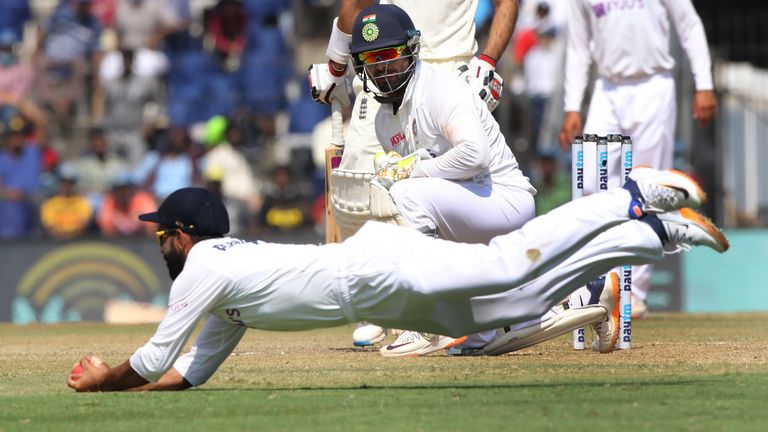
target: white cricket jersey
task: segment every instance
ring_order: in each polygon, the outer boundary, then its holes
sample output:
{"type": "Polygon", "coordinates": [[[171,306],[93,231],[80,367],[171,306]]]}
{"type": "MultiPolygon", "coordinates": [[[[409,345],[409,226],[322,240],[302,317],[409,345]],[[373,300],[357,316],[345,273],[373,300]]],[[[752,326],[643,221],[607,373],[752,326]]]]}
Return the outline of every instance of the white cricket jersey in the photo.
{"type": "Polygon", "coordinates": [[[674,24],[680,41],[690,61],[697,90],[709,90],[713,88],[710,57],[703,25],[690,0],[573,0],[569,2],[568,25],[568,39],[565,74],[565,111],[579,111],[587,82],[590,62],[594,59],[599,77],[614,82],[642,78],[672,70],[675,63],[670,53],[670,16],[674,24]]]}
{"type": "Polygon", "coordinates": [[[393,113],[392,104],[384,104],[378,111],[375,119],[377,138],[385,151],[395,151],[404,156],[424,148],[433,158],[421,160],[411,176],[416,177],[435,177],[456,180],[474,180],[482,183],[490,181],[495,184],[514,186],[526,189],[535,195],[535,191],[521,171],[498,126],[484,102],[474,94],[469,86],[459,77],[419,61],[412,80],[409,84],[397,113],[393,113]]]}
{"type": "Polygon", "coordinates": [[[203,241],[192,247],[183,270],[171,287],[167,312],[153,337],[132,355],[129,363],[137,373],[149,381],[157,381],[172,365],[193,385],[203,384],[233,350],[247,327],[269,330],[295,330],[340,325],[348,322],[339,304],[332,284],[311,283],[315,280],[333,280],[340,271],[338,257],[328,249],[339,245],[324,246],[325,253],[320,254],[315,245],[285,245],[260,242],[256,243],[228,237],[203,241]],[[200,320],[205,317],[209,319],[190,352],[174,363],[200,320]]]}
{"type": "Polygon", "coordinates": [[[475,26],[474,19],[477,6],[477,0],[382,0],[380,4],[393,4],[404,10],[411,18],[415,26],[421,33],[420,58],[429,61],[441,61],[461,58],[470,59],[478,49],[478,45],[475,39],[475,26]]]}

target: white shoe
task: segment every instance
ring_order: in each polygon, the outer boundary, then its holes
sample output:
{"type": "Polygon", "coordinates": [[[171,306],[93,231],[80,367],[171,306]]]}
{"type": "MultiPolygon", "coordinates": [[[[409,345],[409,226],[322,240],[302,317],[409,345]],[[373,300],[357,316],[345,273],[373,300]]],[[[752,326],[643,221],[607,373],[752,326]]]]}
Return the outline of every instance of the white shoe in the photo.
{"type": "Polygon", "coordinates": [[[665,242],[665,246],[675,248],[667,253],[673,253],[690,250],[694,246],[706,246],[720,253],[725,252],[729,247],[729,243],[727,239],[720,229],[715,226],[710,219],[688,208],[684,208],[680,210],[664,214],[658,215],[658,219],[662,222],[667,238],[665,242]]]}
{"type": "Polygon", "coordinates": [[[632,195],[634,201],[639,203],[640,209],[634,211],[634,217],[640,217],[639,210],[648,214],[655,214],[678,210],[685,207],[697,208],[707,201],[706,194],[701,188],[696,181],[686,174],[676,170],[659,170],[643,166],[633,167],[629,176],[630,180],[624,186],[632,195]]]}
{"type": "Polygon", "coordinates": [[[387,335],[387,329],[371,324],[362,321],[354,331],[352,337],[354,346],[363,347],[374,345],[384,340],[387,335]]]}
{"type": "Polygon", "coordinates": [[[380,349],[381,354],[385,357],[419,356],[450,348],[460,344],[465,341],[467,337],[454,338],[428,333],[423,333],[411,331],[403,331],[393,343],[385,346],[380,349]]]}
{"type": "MultiPolygon", "coordinates": [[[[599,304],[605,308],[606,313],[601,320],[592,324],[596,337],[592,345],[593,350],[603,353],[608,353],[614,350],[617,343],[620,330],[619,319],[620,319],[619,306],[620,286],[618,273],[611,272],[605,277],[599,299],[599,304]]],[[[588,284],[588,288],[593,289],[589,284],[594,284],[594,281],[588,284]]]]}
{"type": "Polygon", "coordinates": [[[640,319],[644,319],[648,317],[649,313],[646,302],[640,299],[633,294],[631,297],[631,311],[632,309],[631,318],[633,320],[640,319]]]}
{"type": "Polygon", "coordinates": [[[523,349],[572,331],[576,328],[582,327],[605,318],[606,312],[602,305],[595,304],[566,309],[561,306],[557,306],[551,309],[548,317],[537,322],[523,327],[518,326],[509,328],[488,344],[479,352],[470,355],[499,355],[523,349]]]}

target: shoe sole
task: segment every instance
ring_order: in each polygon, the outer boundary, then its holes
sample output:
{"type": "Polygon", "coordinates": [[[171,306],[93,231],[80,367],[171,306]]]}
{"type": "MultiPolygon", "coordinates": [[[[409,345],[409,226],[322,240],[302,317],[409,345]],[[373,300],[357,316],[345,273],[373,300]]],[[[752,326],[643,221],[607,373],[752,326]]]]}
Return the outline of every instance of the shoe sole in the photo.
{"type": "Polygon", "coordinates": [[[353,332],[353,345],[357,347],[366,347],[375,345],[382,341],[386,338],[388,331],[382,328],[384,330],[374,337],[369,339],[355,338],[355,333],[358,329],[353,332]]]}
{"type": "Polygon", "coordinates": [[[680,215],[685,219],[690,220],[698,226],[706,231],[709,235],[715,239],[720,248],[715,250],[722,253],[728,250],[730,246],[728,240],[720,229],[707,217],[689,208],[684,208],[679,210],[680,215]]]}
{"type": "Polygon", "coordinates": [[[377,344],[385,339],[387,335],[386,332],[385,332],[375,338],[368,340],[353,340],[353,345],[357,347],[365,347],[372,346],[377,344]]]}
{"type": "Polygon", "coordinates": [[[605,317],[606,309],[600,305],[589,305],[566,310],[552,318],[538,324],[518,330],[511,330],[493,340],[475,355],[486,355],[495,356],[505,354],[523,349],[562,335],[572,331],[576,328],[586,326],[605,317]]]}
{"type": "Polygon", "coordinates": [[[430,345],[413,352],[405,353],[401,353],[389,351],[385,347],[380,351],[383,357],[417,357],[426,355],[445,349],[449,349],[461,344],[467,340],[467,336],[463,336],[456,339],[451,339],[446,342],[435,345],[430,345]]]}
{"type": "Polygon", "coordinates": [[[618,273],[613,271],[609,273],[611,285],[611,292],[614,302],[613,308],[610,312],[609,318],[612,322],[615,330],[612,334],[609,349],[607,350],[600,349],[599,353],[608,353],[613,351],[617,343],[620,330],[619,326],[620,324],[620,286],[618,273]]]}

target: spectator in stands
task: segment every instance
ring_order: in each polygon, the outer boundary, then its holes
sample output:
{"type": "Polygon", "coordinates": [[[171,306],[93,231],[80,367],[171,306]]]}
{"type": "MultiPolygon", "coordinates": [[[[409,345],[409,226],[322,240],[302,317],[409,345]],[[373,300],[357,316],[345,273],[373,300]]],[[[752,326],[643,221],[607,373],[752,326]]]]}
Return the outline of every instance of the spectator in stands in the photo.
{"type": "Polygon", "coordinates": [[[125,171],[113,176],[111,190],[105,195],[100,209],[97,215],[97,224],[103,236],[110,237],[132,236],[139,235],[150,236],[154,234],[155,227],[142,223],[138,219],[138,215],[150,211],[158,205],[151,193],[139,189],[133,175],[125,171]]]}
{"type": "Polygon", "coordinates": [[[79,103],[86,107],[88,102],[86,96],[91,93],[86,81],[87,75],[98,69],[101,26],[98,20],[91,12],[91,0],[62,0],[41,30],[39,41],[38,69],[40,73],[38,88],[38,95],[45,108],[53,113],[61,130],[58,135],[71,136],[72,117],[79,103]]]}
{"type": "Polygon", "coordinates": [[[242,132],[235,124],[230,123],[225,116],[216,116],[207,122],[204,143],[206,151],[201,162],[203,171],[217,170],[222,173],[221,181],[222,193],[226,201],[237,201],[242,203],[246,211],[251,215],[257,214],[261,204],[260,190],[250,166],[242,153],[231,143],[240,141],[236,136],[242,132]]]}
{"type": "Polygon", "coordinates": [[[117,173],[127,170],[127,164],[113,153],[109,151],[104,130],[95,126],[88,132],[89,148],[77,161],[79,176],[79,190],[87,196],[94,208],[98,212],[104,195],[110,190],[112,177],[117,173]]]}
{"type": "Polygon", "coordinates": [[[160,83],[155,79],[136,75],[133,70],[134,52],[130,49],[122,49],[123,73],[119,78],[103,82],[104,96],[104,124],[107,135],[107,140],[110,147],[119,156],[125,158],[129,165],[134,166],[138,164],[147,148],[144,136],[144,129],[149,120],[145,114],[149,107],[154,106],[158,112],[164,110],[161,94],[160,83]]]}
{"type": "Polygon", "coordinates": [[[40,175],[42,161],[41,148],[33,141],[28,140],[26,135],[28,123],[20,116],[15,116],[7,122],[2,124],[2,149],[0,149],[0,222],[0,239],[18,238],[31,234],[36,227],[34,223],[37,219],[37,205],[41,188],[40,175]]]}
{"type": "Polygon", "coordinates": [[[241,64],[241,57],[245,49],[247,34],[248,19],[242,1],[232,0],[219,0],[215,7],[210,10],[205,19],[206,36],[211,42],[216,59],[222,68],[229,71],[235,71],[239,69],[241,64]]]}
{"type": "MultiPolygon", "coordinates": [[[[525,49],[517,50],[518,55],[524,55],[521,59],[528,101],[528,110],[530,122],[530,141],[534,149],[538,151],[544,147],[548,148],[554,146],[555,142],[547,143],[539,142],[541,130],[545,123],[545,116],[548,111],[550,100],[560,82],[564,52],[563,33],[552,18],[550,4],[542,1],[537,4],[534,18],[529,27],[520,30],[519,35],[530,33],[532,44],[525,49]]],[[[516,47],[526,36],[515,38],[516,47]]]]}
{"type": "Polygon", "coordinates": [[[167,140],[161,143],[158,149],[146,153],[137,170],[137,179],[144,189],[150,191],[158,200],[162,200],[172,192],[178,189],[202,184],[198,162],[199,154],[198,149],[194,148],[189,133],[186,128],[179,126],[172,126],[169,131],[167,140]]]}
{"type": "Polygon", "coordinates": [[[170,6],[164,1],[134,0],[118,0],[115,21],[115,27],[123,48],[137,50],[141,48],[158,49],[164,37],[178,29],[180,21],[170,6]]]}
{"type": "MultiPolygon", "coordinates": [[[[139,77],[152,79],[161,80],[168,71],[169,67],[169,61],[165,54],[161,51],[144,48],[139,48],[134,51],[134,58],[132,64],[132,73],[139,77]]],[[[105,53],[101,62],[98,75],[100,82],[105,82],[122,77],[125,71],[123,52],[119,49],[114,49],[105,53]]]]}
{"type": "Polygon", "coordinates": [[[75,238],[84,234],[92,224],[93,218],[93,209],[88,198],[77,190],[78,175],[76,166],[71,163],[64,163],[59,167],[58,191],[55,195],[44,200],[41,205],[40,218],[44,233],[52,238],[62,240],[75,238]]]}
{"type": "Polygon", "coordinates": [[[0,33],[7,31],[10,31],[14,36],[16,40],[22,40],[24,27],[25,23],[30,19],[31,15],[29,0],[3,0],[2,5],[2,13],[0,13],[0,33]]]}
{"type": "Polygon", "coordinates": [[[312,222],[309,206],[288,166],[277,166],[272,170],[271,179],[271,184],[265,197],[258,219],[258,230],[270,230],[280,232],[294,230],[307,226],[311,226],[312,222]]]}
{"type": "MultiPolygon", "coordinates": [[[[12,30],[7,29],[5,30],[0,30],[0,94],[3,97],[13,97],[21,99],[28,98],[35,77],[35,73],[34,69],[30,63],[25,61],[21,61],[17,53],[17,46],[20,41],[12,30]]],[[[7,108],[7,104],[0,106],[0,120],[8,121],[12,113],[7,108]]]]}

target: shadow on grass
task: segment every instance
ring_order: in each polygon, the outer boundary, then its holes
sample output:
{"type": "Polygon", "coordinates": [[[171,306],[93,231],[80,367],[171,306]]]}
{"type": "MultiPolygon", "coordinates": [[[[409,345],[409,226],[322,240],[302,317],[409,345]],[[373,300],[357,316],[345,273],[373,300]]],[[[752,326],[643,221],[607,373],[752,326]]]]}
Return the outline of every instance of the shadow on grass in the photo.
{"type": "Polygon", "coordinates": [[[215,392],[238,391],[254,392],[295,391],[338,391],[361,390],[434,390],[457,389],[537,389],[569,387],[595,388],[618,387],[654,386],[665,386],[670,387],[700,384],[721,384],[722,380],[707,379],[705,380],[646,381],[626,381],[612,382],[608,381],[590,382],[566,382],[532,383],[484,384],[459,385],[453,384],[413,385],[406,386],[402,385],[385,386],[364,384],[359,386],[341,387],[324,386],[320,387],[289,387],[249,388],[202,388],[194,389],[195,392],[215,392]]]}

